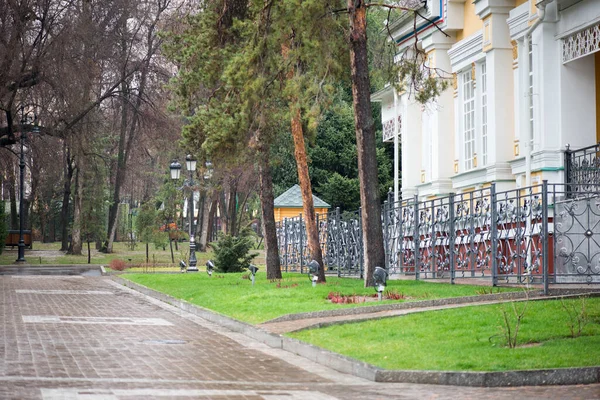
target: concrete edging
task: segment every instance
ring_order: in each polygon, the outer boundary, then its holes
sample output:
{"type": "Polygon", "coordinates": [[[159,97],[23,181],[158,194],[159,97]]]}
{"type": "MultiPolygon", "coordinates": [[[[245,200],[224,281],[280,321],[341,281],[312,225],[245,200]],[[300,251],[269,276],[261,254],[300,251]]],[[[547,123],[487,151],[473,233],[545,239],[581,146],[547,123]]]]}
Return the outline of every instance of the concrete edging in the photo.
{"type": "MultiPolygon", "coordinates": [[[[527,298],[525,292],[505,292],[493,294],[468,296],[450,298],[415,301],[399,303],[376,305],[320,311],[284,315],[265,322],[263,323],[287,322],[302,319],[325,317],[351,315],[369,314],[374,312],[411,309],[416,308],[431,307],[447,305],[460,304],[476,303],[484,301],[511,300],[518,300],[527,298]]],[[[533,292],[528,294],[530,299],[537,299],[543,296],[540,292],[533,292]]]]}
{"type": "Polygon", "coordinates": [[[159,292],[117,276],[110,276],[114,281],[148,296],[159,300],[233,331],[247,336],[271,347],[281,349],[295,354],[343,373],[350,374],[370,381],[445,385],[481,387],[500,387],[585,384],[600,383],[600,366],[591,367],[493,372],[385,370],[369,364],[294,339],[271,333],[257,327],[159,292]]]}

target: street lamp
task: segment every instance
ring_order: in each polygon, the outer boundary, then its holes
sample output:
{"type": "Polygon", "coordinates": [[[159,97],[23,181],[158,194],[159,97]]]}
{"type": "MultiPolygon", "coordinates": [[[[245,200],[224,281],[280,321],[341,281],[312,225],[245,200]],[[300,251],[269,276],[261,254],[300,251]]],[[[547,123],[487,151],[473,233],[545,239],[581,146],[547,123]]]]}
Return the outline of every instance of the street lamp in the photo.
{"type": "MultiPolygon", "coordinates": [[[[190,188],[190,193],[188,209],[189,217],[189,235],[190,251],[189,264],[187,267],[187,272],[198,272],[197,261],[195,253],[195,240],[194,233],[195,235],[194,222],[194,194],[193,187],[194,183],[193,178],[194,171],[195,173],[197,161],[190,155],[186,155],[186,167],[189,173],[189,179],[184,181],[184,187],[187,186],[190,188]]],[[[180,177],[181,169],[181,164],[174,160],[170,165],[171,178],[177,181],[180,177]]]]}
{"type": "MultiPolygon", "coordinates": [[[[25,125],[28,121],[27,116],[28,118],[29,113],[25,113],[23,107],[21,107],[21,113],[22,115],[20,123],[20,160],[19,164],[20,172],[20,187],[19,210],[19,231],[18,254],[17,262],[26,262],[24,255],[25,251],[24,232],[24,215],[23,208],[24,186],[24,176],[25,162],[24,147],[26,138],[25,125]]],[[[34,113],[34,126],[31,132],[38,132],[39,130],[37,117],[34,113]]]]}

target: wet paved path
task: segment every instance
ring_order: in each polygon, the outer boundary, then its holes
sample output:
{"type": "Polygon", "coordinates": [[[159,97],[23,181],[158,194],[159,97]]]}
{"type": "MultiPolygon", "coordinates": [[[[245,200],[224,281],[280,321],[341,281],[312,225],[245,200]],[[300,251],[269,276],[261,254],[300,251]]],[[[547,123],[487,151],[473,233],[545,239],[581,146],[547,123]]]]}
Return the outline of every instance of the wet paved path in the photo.
{"type": "Polygon", "coordinates": [[[408,384],[388,384],[376,383],[339,373],[281,350],[273,349],[119,285],[106,278],[67,276],[0,276],[0,398],[19,399],[145,399],[149,398],[178,399],[410,399],[443,399],[447,398],[474,399],[589,399],[600,398],[600,385],[552,387],[502,388],[474,388],[408,384]]]}

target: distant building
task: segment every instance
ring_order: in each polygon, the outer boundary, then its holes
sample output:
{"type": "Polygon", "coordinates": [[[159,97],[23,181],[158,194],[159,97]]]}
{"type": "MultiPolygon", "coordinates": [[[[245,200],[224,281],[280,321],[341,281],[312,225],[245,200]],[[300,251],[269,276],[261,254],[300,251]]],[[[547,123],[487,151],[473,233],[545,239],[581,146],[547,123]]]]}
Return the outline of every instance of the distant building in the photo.
{"type": "MultiPolygon", "coordinates": [[[[278,222],[286,218],[290,218],[297,217],[301,214],[303,214],[303,201],[300,187],[296,184],[274,200],[274,207],[275,221],[278,222]]],[[[331,206],[313,194],[313,200],[315,212],[321,214],[327,213],[331,206]]]]}

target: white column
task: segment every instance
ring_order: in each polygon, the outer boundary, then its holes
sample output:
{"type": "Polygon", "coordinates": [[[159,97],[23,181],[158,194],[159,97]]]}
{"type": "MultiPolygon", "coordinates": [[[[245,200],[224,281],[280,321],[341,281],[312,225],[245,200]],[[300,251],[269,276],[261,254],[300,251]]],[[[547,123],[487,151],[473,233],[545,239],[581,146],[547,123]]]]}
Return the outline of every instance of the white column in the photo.
{"type": "Polygon", "coordinates": [[[400,97],[401,113],[403,117],[402,124],[401,145],[402,158],[401,162],[402,166],[402,199],[410,199],[414,194],[418,194],[416,186],[420,183],[421,147],[421,105],[417,103],[405,93],[400,97]]]}
{"type": "MultiPolygon", "coordinates": [[[[451,178],[454,174],[454,106],[453,89],[450,85],[432,104],[427,105],[429,122],[431,146],[431,160],[429,164],[431,169],[427,175],[430,179],[431,187],[428,194],[437,195],[446,194],[452,191],[452,185],[451,178]]],[[[454,38],[449,38],[436,31],[423,42],[424,50],[428,52],[434,50],[433,55],[432,66],[439,70],[448,72],[452,70],[448,50],[454,42],[454,38]]]]}
{"type": "Polygon", "coordinates": [[[512,46],[507,23],[508,13],[495,12],[489,17],[491,28],[492,45],[486,53],[487,83],[487,98],[488,162],[492,180],[506,179],[506,176],[497,176],[505,173],[510,174],[508,163],[513,157],[514,129],[514,110],[512,106],[514,104],[513,61],[512,46]]]}

